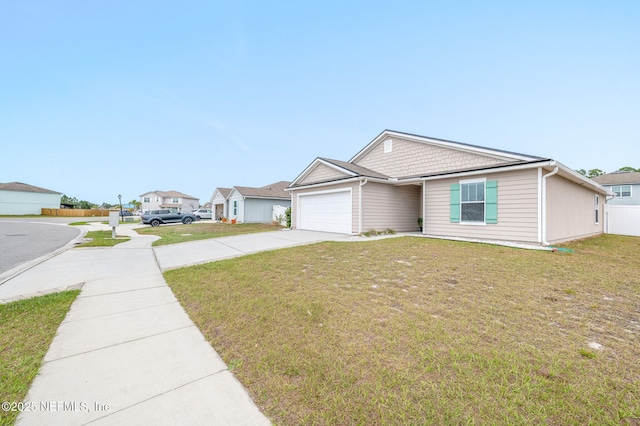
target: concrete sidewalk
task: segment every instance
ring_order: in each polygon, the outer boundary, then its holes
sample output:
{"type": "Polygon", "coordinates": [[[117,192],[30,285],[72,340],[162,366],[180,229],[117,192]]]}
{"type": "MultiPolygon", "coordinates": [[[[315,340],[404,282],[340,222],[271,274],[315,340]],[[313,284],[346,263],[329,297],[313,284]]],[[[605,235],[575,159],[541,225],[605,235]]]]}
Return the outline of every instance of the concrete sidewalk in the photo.
{"type": "MultiPolygon", "coordinates": [[[[25,400],[32,403],[32,411],[22,411],[17,424],[79,425],[84,424],[188,424],[253,425],[270,424],[185,312],[164,280],[159,265],[166,269],[265,250],[329,240],[349,240],[348,236],[298,231],[282,231],[186,243],[152,249],[153,236],[140,236],[131,227],[119,226],[118,234],[132,236],[131,241],[109,248],[76,248],[57,255],[15,276],[0,286],[0,299],[7,300],[69,288],[83,288],[70,309],[45,357],[43,365],[25,400]]],[[[88,225],[89,230],[105,229],[105,225],[88,225]]]]}

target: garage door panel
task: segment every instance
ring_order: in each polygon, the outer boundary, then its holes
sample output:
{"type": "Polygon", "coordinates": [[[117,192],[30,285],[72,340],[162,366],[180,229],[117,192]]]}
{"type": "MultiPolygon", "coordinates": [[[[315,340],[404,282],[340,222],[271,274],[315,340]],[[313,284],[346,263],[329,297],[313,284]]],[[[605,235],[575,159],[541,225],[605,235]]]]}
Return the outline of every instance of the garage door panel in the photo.
{"type": "Polygon", "coordinates": [[[351,191],[336,192],[317,194],[301,195],[299,199],[299,229],[313,230],[329,232],[346,233],[351,233],[352,204],[351,201],[351,191]]]}

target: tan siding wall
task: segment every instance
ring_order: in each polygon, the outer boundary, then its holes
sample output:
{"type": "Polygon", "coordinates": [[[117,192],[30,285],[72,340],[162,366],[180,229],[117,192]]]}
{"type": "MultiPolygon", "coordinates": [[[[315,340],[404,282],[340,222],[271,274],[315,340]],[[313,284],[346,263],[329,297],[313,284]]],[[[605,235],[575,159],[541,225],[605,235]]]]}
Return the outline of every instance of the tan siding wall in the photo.
{"type": "Polygon", "coordinates": [[[359,197],[359,182],[359,181],[342,184],[330,185],[306,189],[296,190],[292,192],[292,210],[291,214],[292,224],[292,229],[297,229],[297,196],[301,194],[318,193],[326,191],[332,191],[338,189],[352,188],[352,232],[357,234],[359,223],[359,213],[358,209],[359,197]]]}
{"type": "Polygon", "coordinates": [[[380,231],[388,229],[392,229],[398,232],[418,231],[419,227],[417,220],[421,215],[421,186],[394,186],[369,182],[363,188],[363,222],[362,231],[365,232],[373,229],[380,231]]]}
{"type": "Polygon", "coordinates": [[[342,178],[348,177],[347,175],[336,170],[323,164],[319,164],[316,168],[311,171],[299,184],[308,184],[313,183],[330,181],[342,178]]]}
{"type": "Polygon", "coordinates": [[[398,138],[393,138],[393,148],[391,153],[384,153],[384,141],[376,146],[362,158],[358,160],[356,164],[393,177],[403,177],[423,175],[438,172],[457,170],[473,167],[480,167],[501,164],[507,161],[456,150],[398,138]]]}
{"type": "Polygon", "coordinates": [[[553,243],[586,237],[602,233],[604,229],[604,195],[599,195],[600,207],[600,219],[598,224],[595,223],[595,192],[571,182],[556,175],[547,179],[547,242],[553,243]]]}
{"type": "Polygon", "coordinates": [[[498,223],[486,225],[467,225],[450,222],[450,184],[459,183],[459,179],[448,179],[440,181],[427,181],[425,193],[426,213],[424,221],[425,233],[430,235],[463,237],[464,238],[487,239],[517,241],[534,243],[538,242],[538,190],[537,169],[497,173],[478,176],[498,181],[498,223]]]}

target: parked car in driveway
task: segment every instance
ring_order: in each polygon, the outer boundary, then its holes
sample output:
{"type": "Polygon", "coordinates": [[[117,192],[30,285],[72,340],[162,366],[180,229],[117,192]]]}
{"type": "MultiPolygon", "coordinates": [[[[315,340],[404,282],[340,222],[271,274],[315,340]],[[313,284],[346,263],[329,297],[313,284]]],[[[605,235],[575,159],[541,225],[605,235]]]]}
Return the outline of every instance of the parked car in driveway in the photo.
{"type": "Polygon", "coordinates": [[[208,209],[197,209],[199,210],[195,210],[192,212],[196,217],[198,219],[212,219],[212,210],[208,209]]]}
{"type": "Polygon", "coordinates": [[[158,210],[151,210],[142,214],[140,218],[141,223],[150,225],[155,227],[163,224],[181,222],[184,224],[189,224],[199,219],[196,216],[190,213],[180,213],[166,209],[162,209],[158,210]]]}

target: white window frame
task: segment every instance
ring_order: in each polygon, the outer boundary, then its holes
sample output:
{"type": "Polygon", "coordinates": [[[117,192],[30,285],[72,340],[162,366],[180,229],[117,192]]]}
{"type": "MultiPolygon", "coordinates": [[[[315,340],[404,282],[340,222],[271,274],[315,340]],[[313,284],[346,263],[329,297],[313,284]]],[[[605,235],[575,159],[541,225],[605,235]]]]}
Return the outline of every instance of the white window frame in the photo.
{"type": "Polygon", "coordinates": [[[613,185],[615,186],[611,186],[611,191],[615,193],[615,197],[618,198],[627,198],[632,197],[632,185],[613,185]],[[622,195],[626,192],[622,189],[626,187],[627,187],[629,188],[628,193],[630,195],[622,195]],[[617,191],[614,189],[616,188],[620,189],[617,191]]]}
{"type": "Polygon", "coordinates": [[[180,198],[176,197],[173,197],[172,199],[172,203],[176,204],[180,203],[180,198]]]}
{"type": "Polygon", "coordinates": [[[151,198],[149,197],[143,197],[143,202],[146,203],[150,203],[151,198]]]}
{"type": "Polygon", "coordinates": [[[599,199],[599,195],[597,194],[595,194],[595,224],[598,225],[600,220],[600,216],[599,199]]]}
{"type": "Polygon", "coordinates": [[[481,226],[486,226],[486,178],[480,178],[476,179],[468,179],[459,181],[460,189],[460,222],[458,222],[462,225],[481,226]],[[468,184],[475,184],[478,183],[482,183],[484,187],[482,205],[483,203],[483,221],[467,221],[463,220],[462,209],[463,203],[466,204],[474,203],[476,204],[479,202],[463,202],[463,196],[462,198],[463,190],[463,185],[468,184]]]}

